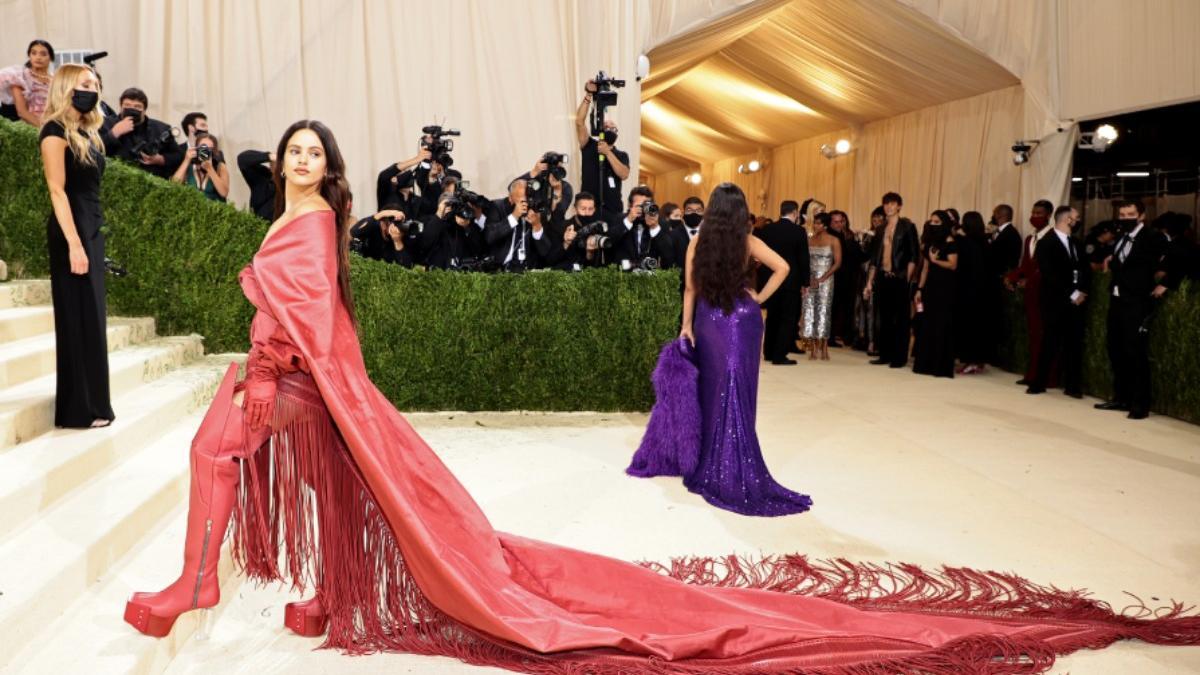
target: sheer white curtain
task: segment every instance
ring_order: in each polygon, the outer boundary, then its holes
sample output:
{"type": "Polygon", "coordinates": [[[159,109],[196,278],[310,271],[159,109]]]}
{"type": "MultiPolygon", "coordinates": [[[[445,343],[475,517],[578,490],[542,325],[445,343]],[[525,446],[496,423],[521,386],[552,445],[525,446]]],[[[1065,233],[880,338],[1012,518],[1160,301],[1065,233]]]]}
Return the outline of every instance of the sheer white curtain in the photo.
{"type": "MultiPolygon", "coordinates": [[[[630,153],[634,170],[638,166],[639,92],[635,76],[636,57],[649,45],[737,2],[678,2],[663,5],[646,0],[522,0],[518,2],[455,0],[432,2],[373,0],[210,0],[36,0],[0,3],[0,43],[7,51],[0,63],[18,63],[30,38],[45,38],[57,47],[107,49],[111,56],[99,62],[107,100],[115,106],[121,90],[132,85],[144,89],[150,98],[150,115],[177,126],[187,111],[204,110],[229,159],[245,148],[273,148],[286,126],[302,117],[320,119],[333,128],[347,162],[358,214],[375,210],[375,176],[385,165],[414,155],[421,126],[437,121],[462,130],[454,162],[476,189],[495,196],[548,149],[574,153],[571,172],[577,185],[579,156],[573,121],[584,81],[601,69],[630,81],[613,113],[621,127],[621,146],[630,153]]],[[[232,201],[243,204],[249,192],[240,178],[234,178],[232,201]]]]}

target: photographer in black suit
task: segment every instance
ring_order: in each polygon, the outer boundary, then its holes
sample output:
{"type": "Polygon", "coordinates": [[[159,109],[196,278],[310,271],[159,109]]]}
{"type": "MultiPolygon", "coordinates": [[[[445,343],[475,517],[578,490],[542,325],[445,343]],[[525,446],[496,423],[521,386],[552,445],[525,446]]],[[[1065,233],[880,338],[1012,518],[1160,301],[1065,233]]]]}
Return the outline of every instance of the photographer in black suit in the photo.
{"type": "Polygon", "coordinates": [[[774,365],[795,365],[796,361],[787,357],[795,343],[803,296],[809,284],[810,264],[807,233],[798,222],[800,215],[799,204],[793,200],[782,201],[780,219],[764,226],[754,234],[788,263],[790,270],[786,279],[774,296],[769,299],[766,305],[767,315],[764,330],[764,357],[774,365]]]}
{"type": "MultiPolygon", "coordinates": [[[[616,245],[617,253],[616,258],[623,269],[640,269],[651,271],[661,268],[669,268],[675,264],[673,247],[669,234],[661,222],[662,215],[658,206],[651,196],[645,199],[637,199],[634,207],[635,198],[631,192],[631,207],[622,224],[628,228],[616,245]]],[[[638,187],[634,191],[643,190],[649,192],[648,188],[638,187]]],[[[639,191],[638,198],[644,195],[639,191]]]]}
{"type": "Polygon", "coordinates": [[[1155,301],[1167,293],[1167,288],[1155,279],[1161,270],[1168,245],[1165,237],[1145,224],[1145,206],[1139,201],[1124,201],[1118,207],[1117,228],[1123,234],[1118,240],[1108,264],[1111,275],[1110,290],[1111,294],[1107,323],[1107,346],[1113,373],[1114,397],[1112,401],[1095,405],[1096,409],[1129,411],[1129,419],[1145,419],[1149,413],[1151,394],[1149,350],[1149,324],[1155,301]]]}
{"type": "Polygon", "coordinates": [[[573,217],[565,222],[561,242],[555,245],[547,261],[549,266],[566,271],[577,271],[587,268],[601,267],[608,264],[612,249],[612,241],[607,234],[610,224],[596,213],[596,205],[594,196],[586,192],[576,194],[574,206],[575,212],[573,217]]]}
{"type": "Polygon", "coordinates": [[[398,205],[403,209],[409,218],[417,218],[419,206],[419,197],[414,194],[416,178],[415,168],[431,159],[432,153],[428,148],[420,147],[416,155],[411,158],[388,165],[378,174],[376,188],[377,204],[380,209],[385,202],[398,205]]]}
{"type": "Polygon", "coordinates": [[[1034,372],[1034,378],[1026,390],[1028,394],[1045,393],[1052,362],[1062,364],[1062,378],[1064,393],[1074,398],[1082,398],[1081,381],[1084,328],[1083,304],[1087,301],[1091,270],[1081,246],[1071,236],[1073,227],[1078,220],[1078,212],[1070,206],[1059,206],[1054,212],[1053,230],[1037,242],[1035,256],[1040,275],[1039,304],[1043,329],[1038,365],[1034,372]]]}
{"type": "Polygon", "coordinates": [[[383,209],[358,221],[350,230],[350,249],[362,257],[375,260],[386,260],[389,253],[388,249],[395,242],[389,228],[399,223],[400,234],[405,235],[406,242],[411,242],[412,238],[406,236],[410,228],[405,213],[393,204],[386,204],[383,209]]]}
{"type": "MultiPolygon", "coordinates": [[[[272,175],[272,168],[274,164],[274,159],[271,152],[250,149],[239,153],[237,157],[237,163],[239,170],[250,190],[250,197],[249,204],[250,210],[263,219],[269,222],[274,221],[274,207],[275,187],[272,175]]],[[[378,205],[381,209],[384,202],[382,201],[378,205]]]]}
{"type": "Polygon", "coordinates": [[[182,161],[184,152],[173,134],[172,128],[164,122],[148,117],[148,98],[142,90],[130,87],[122,93],[120,99],[121,112],[118,120],[105,120],[105,127],[109,133],[104,134],[107,155],[119,158],[137,166],[154,175],[169,180],[182,161]]]}
{"type": "Polygon", "coordinates": [[[625,214],[614,218],[611,214],[607,214],[610,221],[609,235],[613,243],[613,254],[610,258],[625,269],[638,268],[646,257],[654,258],[660,265],[665,261],[668,265],[674,263],[674,256],[669,238],[664,228],[658,225],[659,215],[657,206],[653,201],[653,191],[645,186],[637,186],[630,191],[629,207],[625,214]],[[653,212],[653,227],[647,227],[647,209],[653,212]]]}
{"type": "Polygon", "coordinates": [[[508,198],[493,203],[493,220],[486,225],[486,244],[490,254],[503,270],[517,272],[543,267],[551,252],[552,241],[545,229],[540,214],[530,211],[526,195],[527,182],[518,178],[510,184],[508,198]]]}

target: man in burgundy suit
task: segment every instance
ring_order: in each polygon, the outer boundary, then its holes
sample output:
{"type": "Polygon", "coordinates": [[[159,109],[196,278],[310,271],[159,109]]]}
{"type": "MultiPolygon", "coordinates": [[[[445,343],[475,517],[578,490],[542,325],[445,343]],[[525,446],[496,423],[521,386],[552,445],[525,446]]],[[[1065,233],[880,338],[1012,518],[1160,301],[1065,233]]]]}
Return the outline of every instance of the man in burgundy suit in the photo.
{"type": "MultiPolygon", "coordinates": [[[[1020,385],[1029,385],[1039,380],[1037,370],[1042,343],[1043,330],[1040,306],[1040,273],[1035,253],[1037,245],[1043,236],[1054,228],[1049,219],[1054,210],[1053,204],[1047,200],[1039,200],[1032,207],[1029,221],[1032,227],[1032,233],[1026,237],[1023,243],[1020,265],[1005,276],[1005,285],[1011,290],[1018,287],[1023,289],[1030,355],[1029,363],[1024,377],[1016,382],[1020,385]]],[[[1057,362],[1052,362],[1049,373],[1045,374],[1044,380],[1054,387],[1058,366],[1057,362]]]]}

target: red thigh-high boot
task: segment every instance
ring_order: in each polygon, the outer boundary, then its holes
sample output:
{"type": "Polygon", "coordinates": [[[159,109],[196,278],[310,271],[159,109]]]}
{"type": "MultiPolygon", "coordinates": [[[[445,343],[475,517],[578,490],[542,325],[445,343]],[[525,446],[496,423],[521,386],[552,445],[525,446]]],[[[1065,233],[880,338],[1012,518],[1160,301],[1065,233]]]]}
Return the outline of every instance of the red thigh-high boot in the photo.
{"type": "Polygon", "coordinates": [[[173,583],[158,593],[134,593],[126,607],[123,619],[142,633],[156,637],[166,637],[180,613],[195,609],[207,609],[216,605],[221,599],[217,571],[222,542],[236,501],[240,459],[257,449],[268,437],[261,432],[252,434],[244,428],[242,410],[233,401],[238,364],[231,364],[203,421],[192,442],[190,456],[191,474],[188,519],[182,575],[173,583]]]}

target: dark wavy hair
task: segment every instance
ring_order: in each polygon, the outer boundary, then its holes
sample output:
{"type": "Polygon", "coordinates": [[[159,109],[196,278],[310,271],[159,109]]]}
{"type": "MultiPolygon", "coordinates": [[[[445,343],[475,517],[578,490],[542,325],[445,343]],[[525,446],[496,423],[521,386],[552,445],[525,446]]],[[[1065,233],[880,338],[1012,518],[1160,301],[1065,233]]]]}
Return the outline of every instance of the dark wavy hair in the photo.
{"type": "MultiPolygon", "coordinates": [[[[43,39],[35,39],[29,43],[26,53],[28,58],[31,54],[32,50],[35,46],[42,46],[47,50],[52,65],[55,58],[55,51],[49,42],[43,39]]],[[[27,68],[31,68],[32,64],[31,59],[27,59],[24,65],[27,68]]]]}
{"type": "Polygon", "coordinates": [[[709,198],[695,252],[691,274],[698,296],[714,307],[719,307],[727,314],[731,313],[738,298],[745,292],[750,270],[748,259],[750,228],[750,214],[744,194],[736,184],[725,182],[715,187],[709,198]]]}
{"type": "Polygon", "coordinates": [[[352,320],[356,321],[353,298],[350,283],[350,270],[349,247],[351,220],[350,212],[352,195],[345,171],[345,162],[332,132],[327,126],[317,120],[300,120],[289,127],[282,136],[276,149],[277,167],[273,174],[275,188],[274,219],[280,218],[286,207],[286,188],[281,168],[289,140],[300,129],[311,129],[320,140],[326,154],[326,171],[320,187],[320,194],[332,208],[335,214],[338,269],[338,283],[343,302],[352,320]]]}

